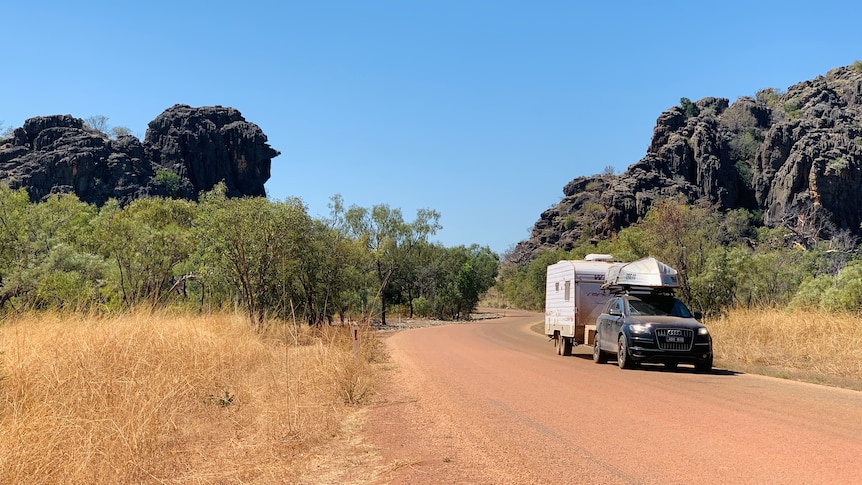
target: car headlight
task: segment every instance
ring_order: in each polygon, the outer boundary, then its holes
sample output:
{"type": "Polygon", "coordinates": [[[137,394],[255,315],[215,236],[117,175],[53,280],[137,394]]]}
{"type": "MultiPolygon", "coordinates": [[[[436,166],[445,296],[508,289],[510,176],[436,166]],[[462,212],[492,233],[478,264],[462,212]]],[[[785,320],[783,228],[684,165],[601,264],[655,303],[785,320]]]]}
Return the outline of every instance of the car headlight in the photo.
{"type": "Polygon", "coordinates": [[[650,333],[651,329],[651,325],[649,324],[633,324],[630,328],[633,334],[634,333],[643,334],[650,333]]]}
{"type": "Polygon", "coordinates": [[[698,329],[698,335],[709,335],[709,332],[707,328],[705,327],[701,327],[699,328],[698,329]]]}

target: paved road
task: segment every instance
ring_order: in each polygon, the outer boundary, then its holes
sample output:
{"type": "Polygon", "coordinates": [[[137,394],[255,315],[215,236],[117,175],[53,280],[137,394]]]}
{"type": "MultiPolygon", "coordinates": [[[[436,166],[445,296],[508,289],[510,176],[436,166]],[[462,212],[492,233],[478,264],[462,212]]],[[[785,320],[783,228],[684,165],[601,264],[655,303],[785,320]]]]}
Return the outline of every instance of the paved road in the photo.
{"type": "Polygon", "coordinates": [[[623,371],[614,364],[594,365],[588,348],[578,348],[579,356],[557,357],[553,343],[529,328],[542,320],[542,314],[511,312],[506,318],[478,323],[452,325],[403,331],[386,338],[393,358],[392,402],[372,411],[372,439],[381,447],[393,471],[384,476],[387,483],[722,483],[862,483],[862,393],[720,370],[699,375],[686,365],[669,372],[659,366],[623,371]]]}

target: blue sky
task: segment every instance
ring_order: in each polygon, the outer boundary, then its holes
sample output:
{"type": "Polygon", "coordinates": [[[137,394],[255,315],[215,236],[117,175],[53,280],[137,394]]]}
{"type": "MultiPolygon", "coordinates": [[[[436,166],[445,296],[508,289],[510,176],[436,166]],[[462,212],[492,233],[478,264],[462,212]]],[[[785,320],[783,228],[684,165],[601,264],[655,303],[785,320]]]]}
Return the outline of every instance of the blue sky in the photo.
{"type": "Polygon", "coordinates": [[[272,200],[301,197],[313,217],[328,217],[330,196],[340,193],[348,205],[389,204],[411,221],[420,207],[438,210],[443,228],[432,239],[447,246],[479,244],[501,253],[526,238],[542,212],[560,201],[564,185],[578,176],[601,173],[608,165],[621,172],[644,156],[658,115],[685,97],[694,100],[709,96],[737,99],[767,87],[783,89],[862,59],[862,4],[855,2],[734,1],[708,2],[446,1],[156,1],[140,2],[6,2],[0,10],[0,45],[4,45],[0,75],[0,119],[4,126],[20,127],[27,118],[43,115],[107,116],[109,126],[125,126],[142,139],[148,122],[174,104],[231,106],[262,128],[272,146],[283,154],[275,159],[266,190],[272,200]]]}

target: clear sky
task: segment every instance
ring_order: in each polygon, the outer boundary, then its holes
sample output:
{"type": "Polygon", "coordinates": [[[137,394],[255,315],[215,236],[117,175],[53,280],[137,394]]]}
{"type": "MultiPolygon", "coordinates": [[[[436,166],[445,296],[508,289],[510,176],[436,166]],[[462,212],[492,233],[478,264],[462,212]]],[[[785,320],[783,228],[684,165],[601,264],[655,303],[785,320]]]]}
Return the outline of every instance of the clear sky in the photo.
{"type": "Polygon", "coordinates": [[[142,139],[149,121],[174,104],[232,106],[263,129],[272,147],[280,151],[265,189],[272,200],[301,197],[313,217],[328,217],[330,196],[340,193],[348,205],[389,204],[412,222],[418,208],[438,210],[443,228],[432,239],[447,246],[479,244],[503,253],[527,237],[541,213],[561,200],[563,187],[575,177],[600,173],[609,165],[620,173],[645,155],[657,117],[684,97],[694,100],[709,96],[736,99],[770,86],[782,90],[862,58],[862,3],[854,1],[635,1],[627,2],[435,0],[175,1],[79,1],[4,2],[0,9],[0,120],[6,128],[38,115],[108,116],[108,126],[125,126],[142,139]]]}

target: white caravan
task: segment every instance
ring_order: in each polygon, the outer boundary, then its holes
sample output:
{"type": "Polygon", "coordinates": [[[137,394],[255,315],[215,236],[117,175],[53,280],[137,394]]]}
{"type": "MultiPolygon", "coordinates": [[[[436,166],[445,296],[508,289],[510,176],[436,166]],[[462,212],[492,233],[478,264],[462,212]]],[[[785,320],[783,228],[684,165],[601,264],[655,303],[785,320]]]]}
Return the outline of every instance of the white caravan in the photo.
{"type": "Polygon", "coordinates": [[[548,266],[547,271],[545,303],[545,334],[554,340],[559,355],[571,355],[574,344],[591,344],[595,329],[596,316],[592,312],[607,301],[611,293],[601,287],[605,282],[607,273],[614,263],[613,256],[605,254],[590,254],[583,260],[564,260],[548,266]]]}

